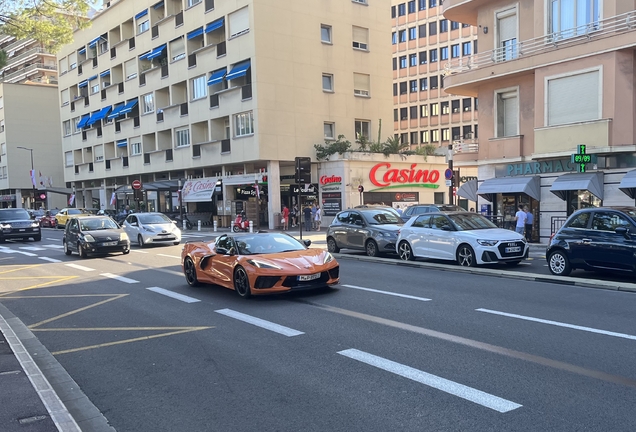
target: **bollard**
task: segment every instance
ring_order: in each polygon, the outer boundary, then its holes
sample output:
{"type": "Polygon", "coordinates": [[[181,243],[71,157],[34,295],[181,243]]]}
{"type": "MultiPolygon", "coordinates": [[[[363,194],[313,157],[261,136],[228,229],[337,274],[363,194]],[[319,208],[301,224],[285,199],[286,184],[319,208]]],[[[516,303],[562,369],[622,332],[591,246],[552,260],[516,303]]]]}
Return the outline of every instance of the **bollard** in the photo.
{"type": "Polygon", "coordinates": [[[198,220],[198,231],[202,231],[201,230],[202,225],[201,220],[198,220]]]}
{"type": "Polygon", "coordinates": [[[218,223],[217,220],[214,220],[213,223],[213,228],[214,232],[217,232],[218,223]]]}
{"type": "Polygon", "coordinates": [[[182,221],[182,230],[185,231],[186,229],[186,221],[184,218],[182,221]]]}
{"type": "Polygon", "coordinates": [[[253,233],[253,221],[249,221],[249,232],[252,233],[253,233]]]}

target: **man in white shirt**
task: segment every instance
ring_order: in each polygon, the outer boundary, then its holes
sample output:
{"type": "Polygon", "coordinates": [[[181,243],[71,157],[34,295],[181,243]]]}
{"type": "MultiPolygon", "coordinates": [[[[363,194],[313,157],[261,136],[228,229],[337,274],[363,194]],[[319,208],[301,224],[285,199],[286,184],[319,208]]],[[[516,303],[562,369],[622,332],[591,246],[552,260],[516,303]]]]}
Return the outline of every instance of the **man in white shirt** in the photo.
{"type": "Polygon", "coordinates": [[[527,219],[527,215],[522,204],[518,205],[518,210],[515,215],[516,225],[515,231],[520,234],[524,236],[525,224],[527,219]]]}

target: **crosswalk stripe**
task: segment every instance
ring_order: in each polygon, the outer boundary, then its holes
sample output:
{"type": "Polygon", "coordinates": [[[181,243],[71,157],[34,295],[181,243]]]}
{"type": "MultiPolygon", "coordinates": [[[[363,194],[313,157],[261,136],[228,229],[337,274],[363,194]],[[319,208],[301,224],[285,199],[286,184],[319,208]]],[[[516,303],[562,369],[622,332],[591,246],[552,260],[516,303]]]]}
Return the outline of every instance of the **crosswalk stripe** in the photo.
{"type": "Polygon", "coordinates": [[[200,302],[201,300],[191,297],[170,291],[163,288],[157,287],[150,287],[145,289],[179,300],[187,303],[191,303],[200,302]]]}
{"type": "Polygon", "coordinates": [[[128,284],[139,283],[139,281],[128,278],[121,276],[109,273],[103,273],[99,275],[102,276],[114,279],[128,284]]]}
{"type": "Polygon", "coordinates": [[[80,270],[88,272],[89,271],[94,271],[95,269],[75,264],[69,263],[71,264],[66,264],[66,266],[80,270]]]}
{"type": "Polygon", "coordinates": [[[222,309],[220,310],[216,310],[215,312],[265,329],[290,337],[304,334],[304,333],[275,323],[258,318],[245,314],[229,309],[222,309]]]}

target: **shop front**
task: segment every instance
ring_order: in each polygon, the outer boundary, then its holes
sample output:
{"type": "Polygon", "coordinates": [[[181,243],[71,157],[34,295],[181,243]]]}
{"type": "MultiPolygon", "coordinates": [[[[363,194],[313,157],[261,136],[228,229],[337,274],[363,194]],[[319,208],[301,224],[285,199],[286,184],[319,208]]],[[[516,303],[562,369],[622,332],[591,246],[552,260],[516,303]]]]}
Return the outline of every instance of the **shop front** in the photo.
{"type": "Polygon", "coordinates": [[[258,173],[244,174],[225,176],[221,178],[222,188],[222,193],[215,201],[216,204],[215,211],[219,218],[221,226],[229,227],[232,222],[238,213],[244,211],[248,220],[253,222],[255,229],[268,226],[269,216],[268,217],[269,186],[267,182],[268,176],[263,172],[258,173]]]}

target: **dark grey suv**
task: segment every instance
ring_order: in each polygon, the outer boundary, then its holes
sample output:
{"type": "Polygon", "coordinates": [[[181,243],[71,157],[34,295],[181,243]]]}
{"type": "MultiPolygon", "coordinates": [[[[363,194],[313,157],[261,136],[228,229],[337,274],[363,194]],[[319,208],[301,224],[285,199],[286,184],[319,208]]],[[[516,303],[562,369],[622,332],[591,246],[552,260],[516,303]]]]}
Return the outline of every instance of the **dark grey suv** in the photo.
{"type": "Polygon", "coordinates": [[[0,209],[0,242],[3,242],[7,239],[18,239],[25,240],[32,237],[34,241],[41,241],[41,233],[39,223],[31,218],[30,214],[25,209],[17,208],[8,208],[6,209],[0,209]]]}
{"type": "Polygon", "coordinates": [[[327,245],[330,252],[337,253],[342,248],[364,250],[368,256],[377,256],[383,253],[395,253],[398,231],[404,223],[394,212],[380,208],[362,208],[343,211],[337,214],[327,232],[327,245]]]}

